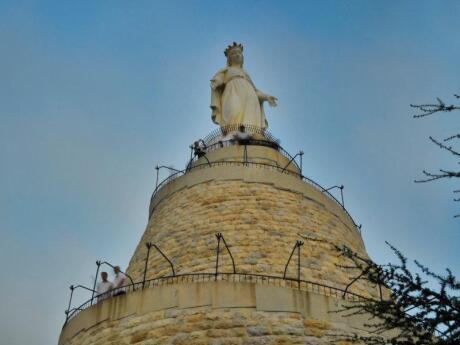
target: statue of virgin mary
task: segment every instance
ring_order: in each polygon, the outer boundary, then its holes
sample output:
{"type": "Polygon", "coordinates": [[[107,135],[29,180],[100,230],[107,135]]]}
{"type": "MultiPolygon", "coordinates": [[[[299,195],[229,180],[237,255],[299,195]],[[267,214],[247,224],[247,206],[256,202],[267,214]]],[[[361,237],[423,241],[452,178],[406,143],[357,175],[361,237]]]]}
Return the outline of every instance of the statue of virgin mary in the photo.
{"type": "Polygon", "coordinates": [[[277,98],[262,92],[256,88],[249,75],[243,68],[243,46],[233,41],[233,45],[228,46],[224,53],[227,58],[227,66],[217,72],[211,80],[211,99],[212,121],[222,127],[229,125],[245,125],[253,126],[264,129],[269,126],[264,113],[263,104],[266,100],[272,106],[276,106],[277,98]]]}

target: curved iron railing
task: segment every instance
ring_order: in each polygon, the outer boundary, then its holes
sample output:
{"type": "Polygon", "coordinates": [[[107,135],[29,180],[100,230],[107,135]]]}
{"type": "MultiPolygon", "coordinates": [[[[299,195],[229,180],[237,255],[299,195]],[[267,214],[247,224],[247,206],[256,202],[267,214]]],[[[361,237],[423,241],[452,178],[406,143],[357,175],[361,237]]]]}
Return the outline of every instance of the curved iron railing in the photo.
{"type": "MultiPolygon", "coordinates": [[[[276,138],[267,130],[256,126],[240,124],[234,124],[216,128],[204,138],[196,142],[195,145],[200,142],[204,145],[199,146],[199,155],[196,150],[194,156],[192,151],[192,154],[189,162],[184,170],[179,170],[170,175],[159,183],[157,174],[157,184],[151,196],[151,202],[157,193],[163,186],[181,176],[194,169],[200,169],[208,167],[227,165],[257,166],[276,170],[282,173],[290,174],[299,178],[308,183],[330,198],[341,207],[356,228],[360,231],[360,229],[349,212],[339,200],[326,189],[316,182],[302,174],[302,169],[294,159],[297,155],[293,157],[279,145],[280,141],[276,138]],[[206,158],[206,153],[222,148],[234,145],[256,145],[270,147],[276,150],[289,160],[289,164],[293,164],[301,173],[298,173],[288,170],[287,166],[282,168],[274,164],[249,162],[246,156],[244,161],[229,161],[211,162],[206,158]],[[233,132],[237,133],[258,134],[266,139],[255,139],[251,138],[244,140],[233,138],[227,138],[224,140],[216,140],[223,137],[233,132]],[[201,157],[205,157],[207,162],[200,164],[193,164],[201,157]]],[[[149,215],[150,219],[153,210],[152,208],[149,215]]],[[[303,151],[298,154],[302,155],[303,151]]]]}
{"type": "MultiPolygon", "coordinates": [[[[276,142],[268,140],[252,139],[245,140],[245,144],[241,144],[237,139],[228,139],[224,141],[218,141],[208,145],[202,148],[203,152],[207,153],[215,151],[219,149],[232,146],[243,145],[252,146],[250,145],[258,146],[262,146],[269,147],[277,151],[286,158],[287,158],[300,172],[301,168],[290,154],[282,147],[276,142]]],[[[194,155],[189,162],[185,170],[188,170],[192,165],[195,162],[201,157],[197,155],[194,155]]]]}
{"type": "MultiPolygon", "coordinates": [[[[293,278],[258,274],[244,273],[188,273],[171,276],[165,276],[135,283],[119,288],[110,291],[95,297],[106,297],[101,301],[115,297],[121,291],[128,293],[137,290],[147,288],[153,288],[157,286],[170,285],[181,283],[187,283],[217,281],[243,282],[272,285],[273,286],[284,287],[306,291],[349,301],[362,301],[367,299],[365,296],[339,288],[324,284],[307,280],[301,280],[293,278]]],[[[81,311],[91,307],[91,298],[78,307],[71,309],[67,316],[64,326],[81,311]]]]}
{"type": "Polygon", "coordinates": [[[278,144],[279,146],[280,141],[272,134],[267,130],[263,128],[251,125],[239,124],[233,124],[217,128],[207,135],[203,140],[206,145],[211,144],[218,138],[226,135],[232,132],[237,132],[243,130],[243,132],[251,134],[258,134],[264,137],[268,140],[278,144]]]}
{"type": "MultiPolygon", "coordinates": [[[[332,199],[336,204],[340,206],[349,218],[355,227],[358,228],[358,226],[351,215],[343,205],[327,190],[319,184],[311,179],[303,175],[290,170],[288,170],[278,166],[266,163],[245,161],[219,161],[215,162],[209,162],[196,165],[192,166],[187,170],[179,171],[169,176],[158,184],[153,193],[151,197],[151,203],[157,192],[164,186],[178,177],[183,175],[187,172],[196,169],[201,169],[209,167],[222,166],[248,166],[264,168],[293,176],[301,179],[332,199]]],[[[149,215],[149,219],[151,217],[153,209],[152,209],[149,215]]]]}

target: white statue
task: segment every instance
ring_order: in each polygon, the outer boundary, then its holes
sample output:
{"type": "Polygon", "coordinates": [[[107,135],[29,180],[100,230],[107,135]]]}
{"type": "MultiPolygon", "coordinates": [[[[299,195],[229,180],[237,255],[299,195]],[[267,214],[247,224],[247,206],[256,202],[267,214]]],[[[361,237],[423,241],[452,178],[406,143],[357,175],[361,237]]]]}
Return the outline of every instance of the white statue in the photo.
{"type": "Polygon", "coordinates": [[[233,41],[233,45],[228,46],[224,53],[227,58],[227,67],[220,70],[215,74],[211,81],[211,100],[212,118],[213,122],[221,126],[241,124],[259,127],[264,129],[268,127],[263,108],[263,102],[266,101],[272,106],[276,106],[277,98],[259,91],[255,86],[247,72],[243,68],[243,46],[233,41]]]}

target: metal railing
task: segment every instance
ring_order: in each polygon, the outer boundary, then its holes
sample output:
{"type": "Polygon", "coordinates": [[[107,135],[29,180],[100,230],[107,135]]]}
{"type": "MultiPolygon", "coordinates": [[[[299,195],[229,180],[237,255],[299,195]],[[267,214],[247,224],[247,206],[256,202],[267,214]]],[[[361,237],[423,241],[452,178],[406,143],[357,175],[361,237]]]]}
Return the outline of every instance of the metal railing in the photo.
{"type": "MultiPolygon", "coordinates": [[[[219,166],[249,166],[267,169],[296,177],[311,185],[334,201],[337,205],[341,207],[356,228],[359,228],[353,218],[341,202],[326,189],[316,182],[309,178],[303,175],[276,165],[261,162],[241,161],[218,161],[214,162],[208,162],[191,166],[188,171],[179,171],[169,176],[157,185],[151,197],[152,202],[156,194],[163,186],[181,176],[192,170],[201,169],[219,166]]],[[[150,218],[153,212],[153,207],[148,217],[150,218]]]]}
{"type": "MultiPolygon", "coordinates": [[[[268,131],[262,128],[249,125],[235,124],[217,128],[210,133],[206,137],[195,142],[195,145],[190,146],[191,150],[190,159],[184,170],[179,170],[163,166],[157,168],[156,184],[150,200],[152,202],[157,192],[165,185],[192,170],[218,166],[253,166],[274,170],[294,176],[308,183],[327,196],[340,206],[357,229],[361,234],[361,224],[359,227],[351,215],[345,207],[343,200],[343,186],[335,186],[327,189],[311,179],[303,175],[302,168],[302,159],[304,152],[300,151],[294,156],[291,155],[279,145],[280,141],[276,138],[268,131]],[[248,161],[247,152],[247,146],[252,145],[270,147],[281,153],[285,158],[289,160],[289,163],[283,167],[273,164],[248,161]],[[226,147],[235,145],[243,145],[245,149],[244,157],[242,161],[218,161],[210,162],[206,155],[208,153],[226,147]],[[224,137],[232,132],[239,133],[254,134],[258,134],[265,139],[254,139],[250,137],[246,139],[230,138],[223,140],[216,140],[224,137]],[[170,174],[159,183],[159,168],[165,168],[170,169],[170,174]],[[330,192],[331,188],[340,188],[341,198],[341,202],[330,192]],[[300,173],[287,169],[292,163],[300,173]],[[206,163],[194,164],[202,157],[206,158],[206,163]],[[300,166],[294,159],[300,155],[300,166]]],[[[149,220],[153,212],[152,207],[149,216],[149,220]]]]}
{"type": "Polygon", "coordinates": [[[251,125],[239,124],[233,124],[217,128],[207,135],[203,140],[206,145],[214,143],[217,138],[223,137],[233,132],[238,132],[240,131],[251,134],[256,134],[260,135],[264,137],[268,140],[278,144],[279,146],[280,141],[272,134],[267,130],[263,128],[251,125]]]}
{"type": "Polygon", "coordinates": [[[281,146],[276,142],[270,141],[272,140],[253,139],[240,140],[236,139],[226,139],[228,140],[218,141],[211,144],[205,145],[203,140],[203,144],[200,148],[200,154],[193,154],[193,146],[191,146],[192,151],[190,161],[189,161],[185,170],[186,172],[192,165],[192,164],[202,157],[206,158],[206,154],[217,150],[223,148],[234,146],[243,146],[247,149],[247,146],[260,146],[269,147],[279,152],[283,156],[287,159],[301,172],[301,166],[294,160],[297,155],[293,157],[281,146]]]}
{"type": "MultiPolygon", "coordinates": [[[[97,302],[129,292],[161,285],[165,285],[186,282],[203,282],[212,281],[249,282],[263,284],[268,284],[283,287],[296,288],[300,290],[309,291],[316,293],[352,301],[359,301],[366,298],[348,290],[359,278],[353,278],[349,284],[344,288],[339,288],[317,282],[301,279],[301,254],[300,249],[305,242],[297,240],[286,263],[282,277],[270,275],[249,273],[237,272],[235,261],[230,249],[222,233],[218,232],[215,235],[217,241],[216,250],[215,272],[176,274],[173,263],[168,257],[156,244],[149,242],[145,243],[147,248],[144,271],[142,281],[134,283],[130,276],[131,284],[95,295],[96,291],[81,285],[70,285],[71,291],[67,310],[65,311],[66,317],[64,327],[67,322],[81,311],[93,305],[95,297],[97,302]],[[155,278],[147,280],[146,277],[151,248],[155,248],[170,265],[172,271],[172,275],[155,278]],[[72,296],[76,288],[82,288],[91,292],[91,298],[78,307],[72,308],[72,296]],[[219,272],[219,260],[222,242],[227,252],[231,259],[233,272],[219,272]],[[293,278],[287,277],[288,266],[297,248],[297,263],[296,267],[297,277],[293,278]]],[[[100,261],[96,261],[98,271],[101,264],[100,261]]]]}
{"type": "MultiPolygon", "coordinates": [[[[219,272],[205,272],[203,273],[188,273],[165,276],[138,282],[110,291],[109,297],[102,299],[114,298],[118,292],[123,291],[127,293],[139,290],[161,286],[185,283],[190,283],[219,281],[251,283],[296,289],[332,297],[349,301],[364,301],[366,297],[350,291],[313,281],[269,275],[247,273],[219,272]]],[[[69,310],[64,326],[81,311],[89,308],[92,304],[90,299],[77,307],[69,310]]],[[[102,294],[94,297],[100,297],[105,294],[102,294]]]]}

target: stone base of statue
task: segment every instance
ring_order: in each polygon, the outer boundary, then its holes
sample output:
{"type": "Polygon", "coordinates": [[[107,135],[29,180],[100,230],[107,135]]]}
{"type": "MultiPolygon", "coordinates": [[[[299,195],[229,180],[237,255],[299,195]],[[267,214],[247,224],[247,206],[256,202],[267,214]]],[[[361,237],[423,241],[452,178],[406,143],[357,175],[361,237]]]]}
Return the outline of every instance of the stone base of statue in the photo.
{"type": "Polygon", "coordinates": [[[366,333],[364,324],[369,321],[363,316],[349,316],[336,312],[345,305],[366,297],[378,296],[377,288],[359,280],[346,290],[351,278],[349,272],[342,268],[334,250],[326,244],[308,243],[298,247],[299,234],[328,240],[339,245],[344,244],[361,255],[367,257],[360,233],[352,219],[335,199],[312,182],[303,178],[300,167],[267,130],[253,128],[237,131],[228,127],[214,131],[201,142],[201,156],[197,154],[189,163],[183,173],[159,183],[151,199],[148,225],[133,255],[127,272],[137,284],[126,287],[126,295],[107,299],[71,315],[61,334],[59,345],[93,344],[336,344],[337,334],[366,333]],[[240,139],[227,137],[235,134],[251,136],[240,139]],[[157,245],[161,252],[148,247],[147,242],[157,245]]]}

